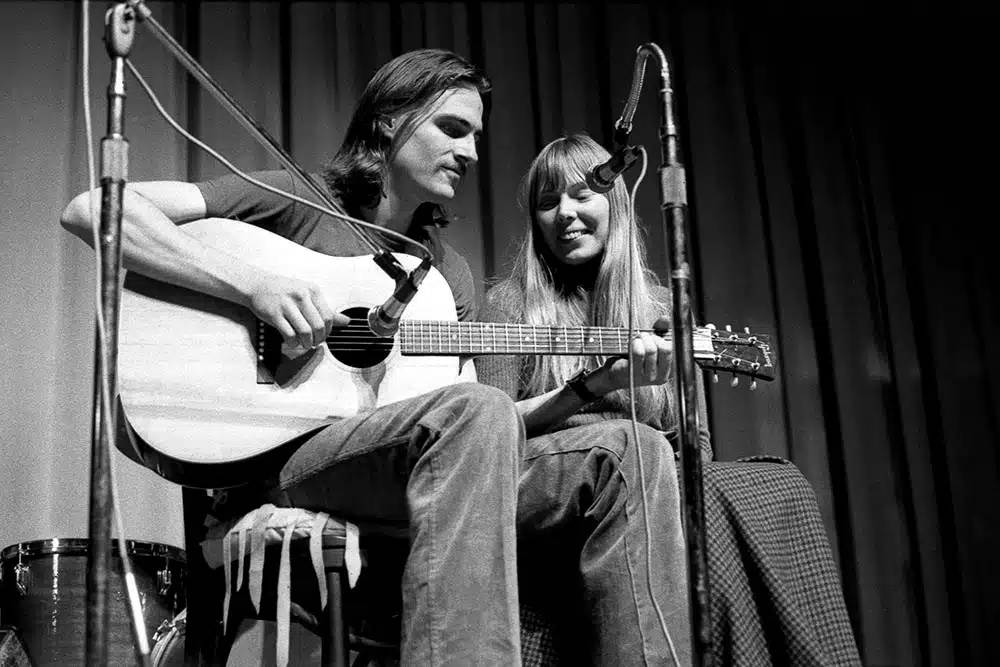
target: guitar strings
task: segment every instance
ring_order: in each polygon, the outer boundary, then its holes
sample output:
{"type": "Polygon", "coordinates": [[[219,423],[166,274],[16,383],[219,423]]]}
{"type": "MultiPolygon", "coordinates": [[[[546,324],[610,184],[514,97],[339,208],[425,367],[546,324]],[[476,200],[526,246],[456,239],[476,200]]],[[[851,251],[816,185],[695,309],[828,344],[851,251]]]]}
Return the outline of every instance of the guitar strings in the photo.
{"type": "MultiPolygon", "coordinates": [[[[596,335],[600,340],[591,342],[603,343],[606,336],[614,344],[618,339],[627,340],[627,331],[612,327],[585,327],[559,332],[558,328],[515,324],[478,323],[407,320],[401,324],[407,330],[398,334],[406,338],[432,341],[443,336],[456,336],[460,339],[512,337],[534,345],[546,345],[546,341],[579,343],[596,335]],[[541,340],[534,342],[527,339],[535,335],[541,340]]],[[[360,340],[377,340],[384,337],[372,333],[366,319],[352,318],[347,325],[334,328],[326,340],[344,340],[346,332],[357,333],[360,340]]],[[[711,336],[712,341],[736,345],[755,345],[759,342],[756,337],[744,339],[736,333],[726,336],[711,336]]],[[[636,330],[645,333],[657,333],[666,339],[670,337],[670,332],[660,332],[650,329],[636,330]]]]}
{"type": "MultiPolygon", "coordinates": [[[[359,353],[391,351],[395,346],[395,342],[390,339],[380,339],[374,338],[337,339],[328,339],[326,346],[332,352],[355,352],[359,353]]],[[[716,364],[723,362],[729,364],[724,368],[719,368],[709,363],[708,368],[743,374],[753,377],[765,377],[761,374],[750,370],[749,366],[751,362],[738,355],[727,353],[719,353],[714,360],[716,364]],[[747,363],[749,367],[745,370],[737,366],[733,362],[747,363]]],[[[549,352],[556,355],[571,356],[591,356],[595,351],[582,348],[578,349],[555,349],[549,345],[537,344],[530,347],[529,351],[537,353],[549,352]]],[[[474,351],[476,355],[495,354],[511,354],[512,352],[502,349],[482,349],[474,351]]],[[[415,356],[420,352],[419,346],[410,349],[404,354],[415,356]]],[[[446,350],[441,350],[445,353],[437,355],[431,354],[418,356],[449,356],[446,350]]],[[[526,347],[522,345],[517,348],[522,351],[526,347]]],[[[765,369],[762,365],[758,370],[765,369]]]]}
{"type": "MultiPolygon", "coordinates": [[[[391,351],[395,346],[397,337],[404,339],[408,346],[407,352],[412,355],[425,351],[420,348],[434,346],[448,353],[448,343],[455,339],[455,346],[475,344],[480,346],[475,354],[510,354],[510,347],[535,353],[548,353],[569,356],[588,355],[604,351],[610,347],[623,348],[627,340],[627,331],[610,327],[592,327],[560,332],[558,336],[540,335],[537,340],[529,340],[530,335],[539,332],[547,334],[553,331],[553,327],[535,327],[523,325],[498,325],[490,323],[469,323],[411,320],[404,322],[405,330],[392,337],[382,337],[371,332],[367,320],[353,317],[347,325],[334,328],[326,339],[326,347],[332,352],[346,353],[383,352],[391,351]],[[593,337],[596,332],[598,340],[593,337]]],[[[727,362],[729,370],[757,377],[749,368],[753,362],[739,355],[723,351],[714,353],[715,363],[727,362]],[[748,365],[747,371],[737,367],[740,361],[748,365]]],[[[746,340],[741,340],[737,334],[726,337],[714,337],[715,341],[736,345],[756,345],[746,340]]],[[[759,365],[758,370],[767,366],[759,365]]]]}

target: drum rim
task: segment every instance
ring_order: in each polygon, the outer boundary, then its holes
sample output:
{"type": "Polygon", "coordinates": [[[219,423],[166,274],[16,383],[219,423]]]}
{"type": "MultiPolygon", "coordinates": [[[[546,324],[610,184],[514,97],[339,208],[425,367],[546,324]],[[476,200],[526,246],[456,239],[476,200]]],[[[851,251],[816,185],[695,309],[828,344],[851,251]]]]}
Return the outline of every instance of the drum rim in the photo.
{"type": "Polygon", "coordinates": [[[186,617],[187,607],[181,610],[169,621],[165,621],[161,625],[161,629],[165,624],[170,628],[153,642],[151,649],[150,657],[153,661],[154,667],[158,664],[158,660],[162,658],[164,653],[175,645],[179,638],[186,638],[186,617]]]}
{"type": "MultiPolygon", "coordinates": [[[[17,543],[4,548],[0,553],[0,563],[20,555],[27,557],[38,557],[38,556],[71,554],[82,555],[88,553],[91,540],[87,538],[50,538],[52,539],[39,540],[17,543]]],[[[126,540],[126,550],[129,556],[141,556],[165,557],[186,564],[186,555],[184,550],[174,546],[160,543],[134,540],[126,540]]],[[[118,555],[118,539],[111,539],[114,555],[118,555]]]]}

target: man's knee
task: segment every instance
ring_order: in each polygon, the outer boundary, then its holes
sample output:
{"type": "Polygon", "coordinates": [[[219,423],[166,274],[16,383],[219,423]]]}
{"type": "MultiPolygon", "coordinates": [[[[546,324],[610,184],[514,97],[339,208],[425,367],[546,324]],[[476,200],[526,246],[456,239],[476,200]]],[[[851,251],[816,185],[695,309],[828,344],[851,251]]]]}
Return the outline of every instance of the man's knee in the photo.
{"type": "Polygon", "coordinates": [[[495,423],[498,428],[509,428],[517,424],[520,420],[514,401],[503,391],[490,386],[473,382],[467,382],[454,385],[450,389],[451,398],[456,404],[464,417],[488,423],[495,423]]]}
{"type": "Polygon", "coordinates": [[[455,444],[467,451],[484,450],[483,454],[500,456],[505,459],[509,457],[516,462],[520,461],[525,438],[523,422],[512,399],[504,392],[491,386],[474,383],[461,383],[449,387],[446,392],[448,406],[443,428],[457,435],[455,444]]]}

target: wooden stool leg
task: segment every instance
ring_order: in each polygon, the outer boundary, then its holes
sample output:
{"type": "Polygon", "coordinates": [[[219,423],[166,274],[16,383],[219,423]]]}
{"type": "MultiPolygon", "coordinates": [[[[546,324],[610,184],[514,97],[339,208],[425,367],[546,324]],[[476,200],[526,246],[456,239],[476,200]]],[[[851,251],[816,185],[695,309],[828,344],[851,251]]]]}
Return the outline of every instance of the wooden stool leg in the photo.
{"type": "Polygon", "coordinates": [[[204,536],[203,524],[211,502],[205,491],[185,488],[182,492],[185,530],[185,550],[187,561],[186,584],[186,600],[187,618],[185,642],[185,666],[190,667],[205,667],[217,664],[216,644],[218,639],[217,634],[220,613],[215,599],[212,594],[213,573],[205,562],[199,545],[204,536]]]}
{"type": "Polygon", "coordinates": [[[326,580],[328,591],[328,597],[327,606],[322,615],[322,667],[348,667],[348,634],[344,610],[345,606],[344,571],[342,567],[326,569],[326,580]]]}

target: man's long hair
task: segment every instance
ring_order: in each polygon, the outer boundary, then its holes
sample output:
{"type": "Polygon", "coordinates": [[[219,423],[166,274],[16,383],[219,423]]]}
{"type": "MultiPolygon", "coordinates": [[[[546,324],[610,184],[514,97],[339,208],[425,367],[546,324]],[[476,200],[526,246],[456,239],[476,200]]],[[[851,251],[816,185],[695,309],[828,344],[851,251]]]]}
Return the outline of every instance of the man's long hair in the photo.
{"type": "MultiPolygon", "coordinates": [[[[537,226],[538,201],[546,191],[561,191],[569,184],[582,181],[588,170],[611,157],[606,150],[586,134],[574,134],[549,143],[532,162],[519,188],[519,203],[526,214],[526,234],[508,278],[495,286],[491,293],[502,310],[518,316],[525,324],[555,326],[602,326],[628,328],[629,292],[634,294],[636,328],[649,328],[659,316],[670,313],[669,291],[649,268],[640,228],[631,210],[629,196],[621,178],[606,195],[610,205],[608,238],[595,273],[566,268],[551,252],[537,226]],[[634,242],[633,252],[629,252],[630,226],[634,242]],[[581,275],[588,276],[586,285],[578,282],[581,275]],[[632,265],[632,280],[629,284],[629,261],[632,265]]],[[[529,357],[521,377],[529,396],[538,395],[559,386],[583,366],[595,368],[604,362],[603,358],[540,355],[529,357]]],[[[640,420],[662,420],[664,424],[674,425],[672,393],[670,382],[660,386],[636,388],[637,416],[640,420]]],[[[627,412],[627,389],[607,395],[607,400],[616,407],[627,412]]]]}
{"type": "Polygon", "coordinates": [[[384,195],[388,165],[393,155],[431,111],[434,103],[448,90],[464,87],[477,91],[483,100],[484,123],[489,114],[491,83],[481,71],[453,52],[439,49],[422,49],[405,53],[388,62],[375,73],[362,93],[348,126],[341,148],[323,167],[323,177],[328,187],[343,203],[349,213],[357,215],[361,208],[375,208],[384,195]],[[394,132],[388,131],[391,124],[394,132]]]}

